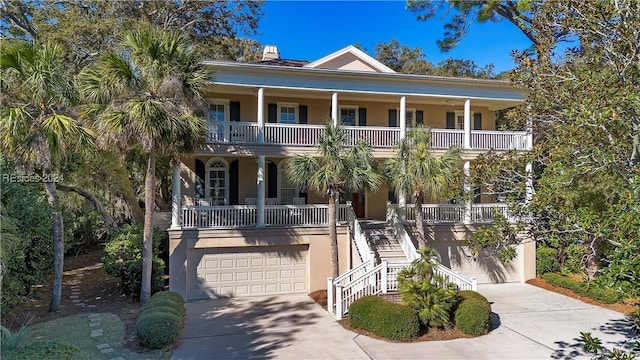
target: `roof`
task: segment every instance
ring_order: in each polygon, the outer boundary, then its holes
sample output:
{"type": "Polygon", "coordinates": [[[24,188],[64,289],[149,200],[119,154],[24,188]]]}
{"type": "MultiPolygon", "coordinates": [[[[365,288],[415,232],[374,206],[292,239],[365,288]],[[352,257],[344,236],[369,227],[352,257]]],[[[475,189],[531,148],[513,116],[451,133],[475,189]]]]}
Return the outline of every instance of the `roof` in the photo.
{"type": "Polygon", "coordinates": [[[254,64],[267,65],[277,66],[290,67],[302,67],[309,63],[310,62],[305,60],[283,59],[268,59],[270,60],[265,60],[253,62],[250,62],[254,64]]]}

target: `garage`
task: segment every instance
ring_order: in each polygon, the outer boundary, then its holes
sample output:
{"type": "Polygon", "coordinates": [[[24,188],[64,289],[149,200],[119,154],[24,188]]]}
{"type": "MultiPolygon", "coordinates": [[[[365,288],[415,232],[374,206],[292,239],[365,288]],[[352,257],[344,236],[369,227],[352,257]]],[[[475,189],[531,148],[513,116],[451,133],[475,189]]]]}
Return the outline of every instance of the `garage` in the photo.
{"type": "Polygon", "coordinates": [[[288,246],[243,247],[194,249],[190,249],[188,262],[190,273],[188,277],[188,300],[194,300],[227,297],[235,297],[303,293],[308,293],[308,245],[286,245],[288,246]]]}

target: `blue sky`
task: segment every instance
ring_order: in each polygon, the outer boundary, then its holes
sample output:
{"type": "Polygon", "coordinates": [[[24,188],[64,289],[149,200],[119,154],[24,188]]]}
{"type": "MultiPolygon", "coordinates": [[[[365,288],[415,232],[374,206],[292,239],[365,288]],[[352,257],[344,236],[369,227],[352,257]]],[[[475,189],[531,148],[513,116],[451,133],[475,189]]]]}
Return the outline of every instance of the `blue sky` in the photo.
{"type": "Polygon", "coordinates": [[[444,21],[432,20],[426,22],[418,21],[415,14],[404,9],[405,1],[281,1],[267,0],[264,6],[265,13],[259,24],[258,35],[253,37],[264,45],[276,45],[279,49],[281,57],[291,59],[314,60],[349,45],[359,43],[365,48],[370,55],[374,54],[375,45],[380,42],[387,42],[394,38],[404,45],[422,48],[428,60],[436,64],[440,61],[450,57],[474,60],[480,67],[493,62],[496,74],[514,67],[510,54],[513,49],[523,50],[531,46],[530,41],[517,29],[511,24],[505,21],[497,23],[473,24],[462,42],[450,52],[442,53],[436,45],[436,40],[442,38],[444,21]]]}

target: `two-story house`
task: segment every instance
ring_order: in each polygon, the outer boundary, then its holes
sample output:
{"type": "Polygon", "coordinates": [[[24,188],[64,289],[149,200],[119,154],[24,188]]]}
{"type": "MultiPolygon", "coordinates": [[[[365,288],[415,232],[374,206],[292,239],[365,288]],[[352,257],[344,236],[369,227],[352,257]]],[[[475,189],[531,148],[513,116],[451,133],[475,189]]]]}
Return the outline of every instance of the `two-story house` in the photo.
{"type": "MultiPolygon", "coordinates": [[[[326,121],[343,124],[352,142],[362,139],[370,141],[375,157],[382,161],[394,155],[394,147],[412,124],[425,124],[432,128],[432,146],[435,156],[454,145],[462,148],[466,169],[482,151],[529,151],[533,142],[528,131],[496,131],[495,112],[524,102],[521,92],[505,81],[411,75],[397,73],[352,45],[312,62],[280,59],[276,47],[267,46],[261,63],[205,61],[213,73],[209,94],[208,139],[191,157],[182,159],[181,165],[174,168],[172,223],[170,229],[170,288],[190,300],[214,297],[301,293],[327,288],[327,278],[330,274],[327,201],[323,195],[297,188],[288,181],[282,166],[285,159],[300,154],[315,152],[326,121]]],[[[479,282],[525,281],[535,275],[535,246],[531,243],[518,246],[516,259],[506,266],[492,260],[473,261],[467,258],[462,240],[479,226],[491,222],[496,212],[507,214],[506,204],[497,202],[495,196],[482,194],[480,189],[473,202],[458,204],[424,204],[423,209],[431,245],[440,252],[444,265],[479,282]]],[[[347,194],[338,207],[340,273],[346,272],[370,257],[385,258],[383,249],[375,247],[380,234],[367,230],[365,220],[389,221],[389,212],[405,201],[384,187],[374,193],[347,194]]]]}

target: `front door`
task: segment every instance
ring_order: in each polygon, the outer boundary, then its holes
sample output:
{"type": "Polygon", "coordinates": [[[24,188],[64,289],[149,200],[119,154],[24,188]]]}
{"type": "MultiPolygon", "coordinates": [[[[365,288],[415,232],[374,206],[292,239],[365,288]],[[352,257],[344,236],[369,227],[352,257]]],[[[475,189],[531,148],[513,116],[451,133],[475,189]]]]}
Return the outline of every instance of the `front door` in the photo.
{"type": "Polygon", "coordinates": [[[366,217],[365,216],[365,198],[364,193],[353,193],[352,196],[352,205],[356,214],[357,217],[361,219],[366,217]]]}

